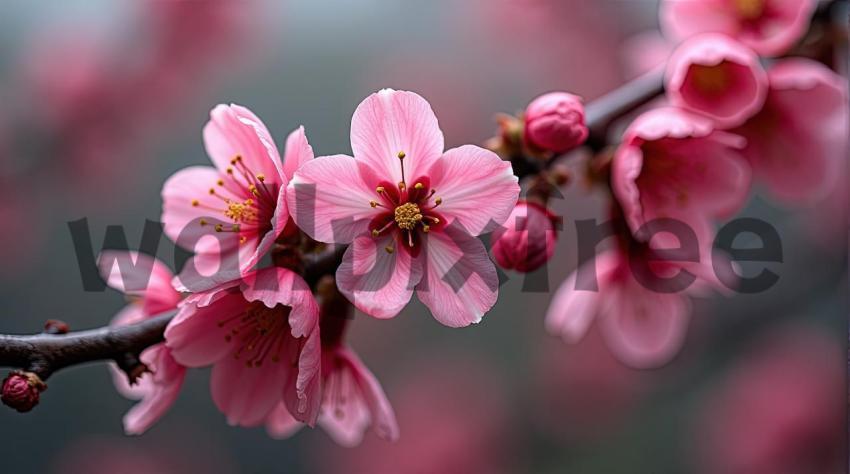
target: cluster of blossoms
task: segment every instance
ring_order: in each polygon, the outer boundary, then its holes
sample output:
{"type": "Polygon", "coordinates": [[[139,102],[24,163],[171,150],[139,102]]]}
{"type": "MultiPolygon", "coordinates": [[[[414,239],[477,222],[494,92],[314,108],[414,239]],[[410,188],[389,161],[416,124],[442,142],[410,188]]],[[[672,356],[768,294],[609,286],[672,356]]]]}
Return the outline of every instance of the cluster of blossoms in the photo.
{"type": "MultiPolygon", "coordinates": [[[[553,257],[560,218],[547,208],[554,189],[570,182],[572,171],[556,158],[582,145],[589,137],[581,98],[565,92],[548,93],[533,101],[520,118],[502,117],[500,134],[483,148],[471,145],[445,150],[443,134],[428,102],[415,93],[385,89],[360,103],[351,119],[351,155],[315,156],[302,127],[288,135],[282,156],[269,130],[249,109],[236,105],[217,105],[202,135],[213,167],[189,167],[173,175],[162,188],[164,231],[177,245],[195,253],[177,277],[155,258],[133,252],[105,252],[98,263],[107,284],[127,295],[131,302],[112,322],[121,326],[172,312],[163,342],[146,349],[139,357],[149,370],[131,384],[115,367],[115,385],[128,397],[142,399],[124,418],[127,433],[143,433],[165,413],[178,396],[187,368],[212,366],[211,397],[232,426],[265,426],[269,435],[281,439],[317,422],[341,445],[357,445],[368,428],[389,441],[399,436],[395,415],[380,384],[345,341],[353,307],[378,319],[394,318],[415,294],[441,324],[457,328],[480,322],[498,299],[499,274],[479,236],[492,232],[492,254],[498,266],[520,272],[533,272],[553,257]],[[307,264],[344,250],[334,275],[308,275],[307,264]],[[522,200],[517,175],[531,175],[522,200]]],[[[665,101],[633,118],[615,151],[592,158],[585,169],[589,179],[610,191],[613,245],[567,279],[556,293],[546,316],[546,328],[572,342],[582,339],[596,320],[609,347],[625,364],[651,368],[671,360],[683,343],[690,316],[690,296],[725,287],[712,269],[712,227],[745,206],[753,181],[761,182],[781,203],[807,203],[827,191],[847,147],[847,86],[821,63],[799,58],[763,59],[784,53],[804,34],[814,2],[712,0],[662,3],[664,26],[684,40],[667,64],[665,101]],[[677,243],[652,227],[659,219],[685,223],[697,241],[694,257],[675,262],[659,256],[677,243]],[[690,274],[694,279],[687,288],[649,289],[634,273],[635,263],[656,275],[690,274]],[[596,276],[589,288],[582,273],[596,276]]],[[[35,382],[16,377],[15,387],[28,388],[35,382]]]]}
{"type": "MultiPolygon", "coordinates": [[[[713,271],[712,260],[725,258],[712,249],[713,227],[718,220],[730,218],[746,204],[753,181],[763,185],[779,203],[801,207],[815,202],[831,191],[847,151],[847,86],[841,77],[819,62],[799,57],[770,58],[787,53],[806,32],[817,2],[810,0],[721,0],[687,1],[668,0],[660,4],[663,31],[681,42],[666,64],[665,96],[635,118],[623,133],[619,146],[608,156],[599,156],[589,167],[589,178],[611,191],[614,247],[588,262],[562,284],[553,299],[546,317],[547,329],[572,343],[583,338],[591,324],[597,320],[611,350],[625,363],[637,367],[656,367],[669,361],[682,347],[690,316],[690,296],[704,294],[708,288],[722,290],[732,276],[721,277],[713,271]],[[673,220],[686,224],[699,244],[682,263],[661,259],[663,250],[685,245],[672,239],[658,223],[673,220]],[[695,281],[685,289],[648,288],[632,271],[637,265],[664,279],[687,271],[695,281]],[[583,287],[581,273],[597,276],[593,286],[583,287]]],[[[549,93],[532,102],[521,118],[502,118],[502,134],[490,146],[504,156],[532,156],[546,162],[582,143],[587,138],[580,98],[567,93],[549,93]]],[[[503,268],[524,272],[537,269],[553,256],[557,222],[546,208],[551,188],[565,182],[556,165],[538,175],[504,229],[495,234],[494,257],[503,268]]]]}
{"type": "Polygon", "coordinates": [[[520,189],[510,164],[486,149],[469,145],[445,151],[442,133],[429,103],[414,93],[386,89],[362,101],[352,119],[351,141],[354,157],[338,155],[315,158],[302,127],[289,134],[282,158],[264,123],[245,107],[220,105],[214,109],[202,135],[214,167],[190,167],[177,172],[163,185],[163,221],[165,234],[195,255],[178,276],[152,257],[132,252],[104,252],[98,262],[107,284],[129,296],[131,303],[112,322],[120,326],[176,310],[165,332],[165,341],[142,352],[140,359],[150,370],[133,385],[115,368],[117,387],[129,397],[143,399],[125,417],[125,431],[137,434],[145,431],[173,405],[188,368],[212,366],[211,387],[212,398],[232,426],[265,426],[272,437],[288,437],[301,426],[319,424],[341,445],[355,445],[370,426],[382,439],[396,439],[398,429],[392,409],[378,381],[344,341],[352,305],[375,318],[392,318],[408,303],[414,291],[439,322],[455,328],[475,323],[497,302],[498,274],[478,236],[504,223],[516,203],[520,189]],[[308,255],[327,254],[326,244],[349,244],[335,275],[308,282],[300,272],[308,255]],[[257,265],[270,254],[273,266],[257,265]]]}

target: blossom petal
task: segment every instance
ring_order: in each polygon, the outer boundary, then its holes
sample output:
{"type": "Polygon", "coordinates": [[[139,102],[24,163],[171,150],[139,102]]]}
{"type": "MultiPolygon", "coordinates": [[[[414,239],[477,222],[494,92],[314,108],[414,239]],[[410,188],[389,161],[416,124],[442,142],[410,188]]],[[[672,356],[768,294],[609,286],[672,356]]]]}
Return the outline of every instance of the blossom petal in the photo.
{"type": "Polygon", "coordinates": [[[151,384],[151,391],[145,395],[142,401],[130,409],[123,419],[125,433],[129,435],[136,435],[144,433],[166,413],[176,400],[182,386],[185,375],[185,368],[177,364],[164,344],[160,344],[151,347],[142,353],[141,359],[154,373],[144,375],[154,379],[151,384]]]}
{"type": "Polygon", "coordinates": [[[518,178],[514,175],[510,163],[502,160],[494,152],[472,145],[467,145],[447,151],[434,165],[429,171],[432,187],[443,201],[438,210],[451,220],[456,219],[468,233],[475,236],[491,231],[506,221],[517,202],[519,194],[518,178]]]}
{"type": "Polygon", "coordinates": [[[281,161],[277,148],[270,134],[262,121],[247,108],[233,104],[229,106],[220,104],[209,113],[211,118],[204,128],[203,133],[204,141],[207,152],[217,169],[223,174],[237,155],[242,157],[245,167],[255,174],[263,174],[270,183],[286,184],[281,161]]]}
{"type": "Polygon", "coordinates": [[[326,387],[330,392],[326,400],[344,400],[338,404],[327,408],[318,421],[337,443],[343,446],[356,446],[362,439],[365,430],[370,426],[380,438],[390,441],[398,440],[398,427],[394,412],[379,382],[352,350],[346,347],[339,347],[335,354],[338,364],[339,370],[329,376],[336,379],[328,380],[326,387]],[[338,393],[343,397],[333,397],[338,393]],[[338,392],[334,390],[341,390],[346,392],[338,392]]]}
{"type": "Polygon", "coordinates": [[[597,256],[593,261],[583,264],[581,270],[574,272],[560,286],[551,302],[547,311],[545,323],[548,331],[553,334],[560,335],[567,343],[577,343],[585,336],[590,326],[596,317],[602,300],[601,293],[603,286],[603,282],[607,282],[615,268],[618,260],[616,254],[607,252],[597,256]],[[596,266],[596,288],[579,288],[576,283],[580,271],[588,272],[591,264],[596,266]]]}
{"type": "Polygon", "coordinates": [[[383,178],[392,183],[402,181],[401,165],[398,157],[400,152],[405,152],[404,166],[406,179],[413,180],[423,175],[440,156],[444,149],[444,138],[435,115],[429,103],[417,93],[384,89],[366,98],[357,108],[352,118],[351,131],[351,142],[353,153],[356,159],[367,164],[383,178]]]}
{"type": "Polygon", "coordinates": [[[303,164],[294,175],[287,191],[287,199],[293,219],[300,228],[314,239],[328,243],[350,243],[356,236],[365,232],[371,217],[377,213],[370,205],[370,201],[377,199],[377,193],[362,179],[358,164],[353,158],[343,155],[336,155],[314,159],[303,164]]]}
{"type": "Polygon", "coordinates": [[[393,239],[389,237],[378,239],[366,235],[356,238],[346,251],[341,264],[336,273],[336,281],[341,292],[360,310],[376,318],[390,318],[395,316],[406,306],[422,276],[422,266],[412,258],[410,253],[401,249],[396,249],[390,254],[384,248],[393,243],[393,239]]]}
{"type": "Polygon", "coordinates": [[[170,269],[163,263],[154,257],[134,251],[105,250],[98,256],[98,267],[101,275],[106,281],[107,285],[127,295],[142,298],[145,310],[148,315],[154,315],[175,308],[180,300],[180,295],[172,286],[171,282],[173,275],[170,269]]]}
{"type": "MultiPolygon", "coordinates": [[[[215,224],[229,224],[212,215],[211,209],[220,209],[222,204],[219,198],[209,193],[220,177],[217,171],[210,167],[195,166],[182,169],[170,177],[164,185],[162,190],[163,210],[161,219],[164,227],[164,233],[180,247],[195,252],[194,265],[199,271],[214,275],[221,273],[222,278],[234,278],[239,276],[239,268],[238,261],[232,261],[227,258],[237,256],[240,249],[238,234],[230,232],[215,232],[215,224]],[[198,205],[193,205],[196,200],[198,205]]],[[[233,200],[241,200],[227,189],[219,187],[215,191],[221,197],[233,200]]],[[[196,292],[205,289],[193,287],[196,292]]],[[[255,247],[249,247],[250,252],[255,247]]]]}
{"type": "Polygon", "coordinates": [[[833,188],[842,160],[847,158],[848,142],[848,122],[847,85],[833,72],[821,64],[806,59],[789,59],[778,62],[769,72],[771,89],[764,110],[736,131],[748,139],[744,154],[753,166],[755,174],[766,184],[772,196],[786,204],[806,205],[824,196],[833,188]]]}
{"type": "Polygon", "coordinates": [[[478,239],[447,228],[445,233],[432,233],[425,239],[426,267],[422,280],[416,288],[419,299],[429,308],[436,319],[444,325],[452,327],[463,327],[480,321],[485,313],[495,304],[498,294],[498,277],[494,264],[490,260],[482,242],[478,239]]]}
{"type": "Polygon", "coordinates": [[[273,308],[279,304],[290,307],[289,323],[292,337],[303,337],[317,329],[318,325],[319,308],[309,287],[302,277],[288,269],[280,267],[269,267],[249,274],[244,277],[241,289],[244,299],[248,301],[261,301],[269,308],[273,308]]]}
{"type": "Polygon", "coordinates": [[[231,293],[215,300],[214,304],[203,306],[192,304],[184,304],[165,330],[166,345],[171,349],[173,357],[181,364],[190,367],[200,367],[212,364],[225,357],[232,347],[225,340],[226,334],[218,324],[219,321],[235,316],[245,311],[247,303],[239,293],[231,293]]]}
{"type": "Polygon", "coordinates": [[[259,366],[246,367],[245,360],[232,356],[223,358],[214,365],[211,378],[211,391],[213,400],[218,408],[227,416],[227,420],[230,425],[247,426],[254,426],[261,423],[280,400],[284,387],[288,370],[282,370],[286,365],[279,363],[266,363],[259,366]]]}
{"type": "Polygon", "coordinates": [[[290,437],[300,430],[305,424],[295,419],[289,412],[285,403],[279,402],[267,417],[265,424],[267,432],[272,439],[286,439],[290,437]]]}
{"type": "Polygon", "coordinates": [[[284,153],[283,166],[282,170],[285,177],[291,180],[295,172],[306,162],[314,159],[314,152],[307,139],[303,125],[289,134],[286,141],[284,153]]]}
{"type": "Polygon", "coordinates": [[[667,363],[677,355],[684,342],[690,318],[690,300],[681,293],[658,293],[642,287],[638,282],[632,280],[627,286],[607,293],[602,301],[602,311],[600,323],[609,346],[622,362],[635,368],[655,368],[667,363]]]}

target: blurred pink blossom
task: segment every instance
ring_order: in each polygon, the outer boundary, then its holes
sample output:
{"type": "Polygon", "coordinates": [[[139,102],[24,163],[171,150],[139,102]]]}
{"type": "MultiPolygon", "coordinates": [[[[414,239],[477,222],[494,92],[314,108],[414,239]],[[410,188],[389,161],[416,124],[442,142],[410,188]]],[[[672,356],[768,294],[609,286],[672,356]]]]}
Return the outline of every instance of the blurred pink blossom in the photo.
{"type": "Polygon", "coordinates": [[[708,32],[723,33],[732,36],[764,56],[777,56],[786,52],[799,41],[808,29],[810,19],[817,4],[817,0],[662,0],[660,7],[660,20],[663,31],[673,39],[680,40],[699,33],[708,32]]]}
{"type": "Polygon", "coordinates": [[[698,262],[680,262],[654,259],[651,249],[647,247],[641,254],[627,255],[624,248],[606,251],[581,267],[563,282],[555,294],[546,313],[546,327],[550,333],[561,336],[567,343],[574,344],[583,339],[594,322],[598,322],[599,328],[609,347],[620,361],[634,368],[653,368],[666,364],[676,356],[684,343],[691,315],[691,302],[688,294],[700,295],[710,288],[721,289],[720,284],[714,275],[708,249],[702,251],[698,262]],[[682,290],[664,287],[664,283],[638,279],[629,259],[645,259],[650,270],[656,277],[669,278],[686,269],[697,278],[690,286],[682,290]]]}
{"type": "Polygon", "coordinates": [[[834,339],[813,329],[805,327],[791,327],[774,331],[754,345],[743,360],[709,394],[694,431],[694,436],[699,472],[734,474],[757,473],[788,474],[836,473],[846,470],[846,353],[834,339]]]}
{"type": "MultiPolygon", "coordinates": [[[[340,446],[352,447],[360,444],[367,429],[372,428],[380,438],[389,441],[398,440],[399,430],[393,410],[377,379],[349,347],[339,344],[335,344],[322,349],[323,396],[318,423],[340,446]]],[[[272,437],[282,439],[290,436],[304,425],[294,419],[283,403],[279,403],[269,416],[266,422],[267,430],[272,437]]]]}
{"type": "Polygon", "coordinates": [[[843,160],[847,160],[848,144],[848,90],[846,81],[823,65],[807,59],[795,58],[778,61],[768,72],[770,86],[765,105],[761,111],[742,126],[731,131],[746,138],[747,144],[742,153],[752,165],[754,177],[766,185],[771,195],[781,202],[790,205],[806,205],[823,197],[832,190],[843,160]]]}
{"type": "Polygon", "coordinates": [[[757,55],[747,47],[727,36],[719,34],[703,34],[687,40],[675,50],[668,64],[665,85],[667,96],[672,105],[684,107],[708,116],[721,127],[738,126],[759,111],[764,103],[768,87],[767,75],[760,63],[757,55]]]}
{"type": "Polygon", "coordinates": [[[548,261],[554,254],[557,237],[555,226],[557,216],[553,215],[547,208],[535,203],[522,200],[517,203],[504,225],[493,233],[492,240],[492,253],[497,264],[503,268],[515,270],[519,272],[532,272],[548,261]]]}
{"type": "MultiPolygon", "coordinates": [[[[182,296],[171,287],[172,273],[163,263],[153,257],[135,252],[113,251],[103,251],[98,262],[100,273],[109,286],[126,295],[131,302],[115,316],[111,324],[117,326],[128,325],[176,309],[182,296]]],[[[149,372],[144,372],[132,386],[128,381],[128,376],[114,364],[109,365],[116,389],[127,398],[143,400],[127,413],[123,420],[126,434],[142,434],[161,418],[174,403],[181,389],[185,375],[185,367],[177,363],[164,343],[149,346],[141,355],[139,360],[147,366],[149,372]]]]}
{"type": "Polygon", "coordinates": [[[688,223],[694,228],[702,228],[706,219],[729,217],[740,209],[748,197],[750,181],[750,169],[738,152],[745,144],[741,137],[718,130],[710,119],[677,108],[663,107],[650,110],[637,117],[624,133],[623,141],[617,150],[612,163],[611,182],[614,194],[622,208],[627,224],[638,239],[645,240],[646,235],[639,235],[644,224],[658,218],[673,218],[688,223]]]}
{"type": "Polygon", "coordinates": [[[262,121],[246,108],[236,105],[219,105],[210,112],[211,119],[204,128],[204,144],[214,167],[190,166],[172,175],[162,187],[164,233],[179,245],[195,252],[194,265],[180,275],[180,287],[195,291],[201,291],[244,275],[268,252],[289,221],[289,213],[286,201],[286,187],[295,169],[304,162],[313,158],[313,152],[301,127],[289,136],[284,163],[280,157],[272,137],[262,121]]]}
{"type": "MultiPolygon", "coordinates": [[[[372,429],[382,440],[393,441],[399,438],[398,427],[394,412],[379,382],[345,341],[348,324],[353,315],[353,309],[335,289],[322,288],[321,282],[318,291],[321,300],[320,323],[322,354],[322,402],[317,423],[340,445],[350,447],[360,444],[367,429],[372,429]]],[[[266,420],[267,431],[272,437],[280,439],[289,437],[304,425],[294,419],[283,403],[279,403],[266,420]]]]}
{"type": "Polygon", "coordinates": [[[429,102],[415,93],[385,89],[364,99],[352,117],[351,139],[354,158],[344,155],[325,157],[305,163],[293,176],[287,197],[295,222],[314,239],[329,243],[351,243],[337,272],[337,283],[340,289],[358,309],[378,318],[392,318],[409,302],[415,287],[419,299],[429,308],[436,319],[447,326],[460,327],[479,322],[496,301],[498,290],[496,271],[482,243],[475,237],[504,222],[518,199],[519,187],[510,165],[488,150],[470,144],[444,152],[443,136],[429,102]],[[467,275],[449,274],[455,263],[462,257],[473,272],[467,275]]]}
{"type": "Polygon", "coordinates": [[[318,306],[306,282],[292,271],[278,267],[270,267],[247,275],[241,280],[235,280],[208,291],[189,296],[177,315],[169,324],[165,332],[166,343],[176,360],[187,367],[200,367],[212,365],[211,389],[213,400],[231,425],[250,426],[260,425],[279,402],[283,401],[293,417],[312,426],[318,414],[321,399],[320,380],[321,361],[318,322],[318,306]]]}

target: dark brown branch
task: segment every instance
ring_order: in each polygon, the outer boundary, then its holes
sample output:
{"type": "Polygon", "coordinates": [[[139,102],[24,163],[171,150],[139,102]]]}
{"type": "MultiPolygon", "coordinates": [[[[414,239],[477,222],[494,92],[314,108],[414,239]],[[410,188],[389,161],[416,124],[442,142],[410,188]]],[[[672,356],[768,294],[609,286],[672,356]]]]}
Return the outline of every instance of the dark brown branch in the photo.
{"type": "Polygon", "coordinates": [[[8,335],[0,335],[0,365],[18,367],[37,374],[44,380],[57,370],[70,366],[93,361],[112,360],[124,366],[127,354],[139,354],[146,348],[163,340],[164,329],[173,316],[170,312],[135,324],[118,327],[103,327],[89,330],[70,332],[66,334],[42,334],[22,336],[8,335]]]}
{"type": "MultiPolygon", "coordinates": [[[[0,366],[20,368],[36,374],[44,381],[53,373],[65,367],[96,361],[113,361],[132,379],[140,374],[144,367],[138,358],[144,349],[162,341],[165,328],[173,316],[172,312],[130,325],[117,327],[106,327],[63,334],[9,335],[0,335],[0,366]]],[[[314,288],[322,275],[333,274],[340,262],[344,248],[341,247],[306,257],[304,278],[314,288]]]]}

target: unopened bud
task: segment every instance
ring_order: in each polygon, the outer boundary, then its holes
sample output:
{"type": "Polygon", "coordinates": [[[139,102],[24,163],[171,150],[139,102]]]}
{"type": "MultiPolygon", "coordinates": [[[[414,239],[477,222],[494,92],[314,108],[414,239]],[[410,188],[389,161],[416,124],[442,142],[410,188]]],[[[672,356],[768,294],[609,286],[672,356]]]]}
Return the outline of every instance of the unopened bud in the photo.
{"type": "Polygon", "coordinates": [[[552,92],[541,96],[530,103],[525,112],[525,139],[528,146],[544,151],[562,153],[570,150],[580,145],[587,139],[589,132],[585,122],[584,107],[580,97],[564,92],[552,92]]]}
{"type": "Polygon", "coordinates": [[[38,404],[41,392],[46,390],[47,386],[42,381],[39,376],[31,372],[17,371],[13,371],[4,379],[2,387],[2,394],[0,398],[4,404],[22,413],[28,412],[38,404]]]}
{"type": "Polygon", "coordinates": [[[503,268],[515,270],[519,272],[531,272],[543,265],[554,253],[557,236],[555,226],[556,217],[544,207],[533,202],[519,201],[505,223],[505,227],[496,230],[493,235],[492,251],[497,264],[503,268]]]}

